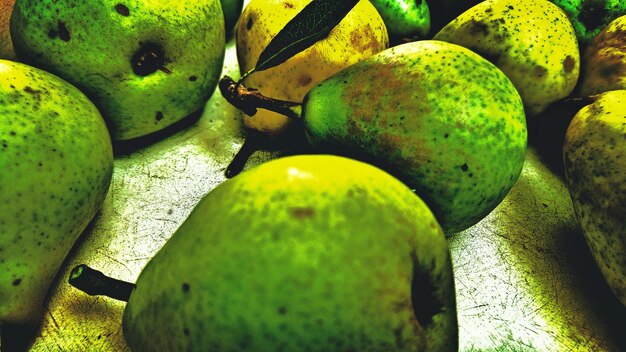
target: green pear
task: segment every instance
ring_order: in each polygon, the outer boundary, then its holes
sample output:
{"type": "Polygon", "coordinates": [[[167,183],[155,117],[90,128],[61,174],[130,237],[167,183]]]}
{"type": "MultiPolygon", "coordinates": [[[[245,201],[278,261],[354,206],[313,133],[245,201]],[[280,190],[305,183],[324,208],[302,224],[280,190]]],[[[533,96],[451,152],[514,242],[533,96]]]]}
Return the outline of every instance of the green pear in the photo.
{"type": "Polygon", "coordinates": [[[219,0],[181,1],[142,1],[132,0],[123,2],[108,0],[93,2],[75,0],[38,2],[17,0],[11,19],[11,34],[17,55],[20,60],[58,75],[84,91],[97,105],[109,123],[113,139],[125,140],[146,135],[164,128],[201,109],[213,92],[222,69],[225,50],[224,18],[219,0]]]}
{"type": "Polygon", "coordinates": [[[584,52],[580,89],[580,95],[589,95],[596,94],[612,90],[626,89],[626,14],[614,20],[599,34],[594,38],[586,48],[584,52]]]}
{"type": "Polygon", "coordinates": [[[575,87],[579,76],[580,56],[574,29],[563,11],[557,6],[546,0],[487,0],[469,9],[443,28],[432,39],[446,41],[464,46],[488,59],[502,70],[511,80],[521,95],[528,116],[535,116],[543,111],[552,103],[569,95],[575,87]]]}
{"type": "Polygon", "coordinates": [[[429,205],[447,234],[464,230],[486,216],[507,195],[522,170],[527,142],[526,122],[521,98],[511,82],[497,67],[468,49],[446,42],[423,40],[393,47],[345,69],[311,89],[303,103],[302,116],[308,140],[313,146],[329,152],[349,155],[378,165],[406,183],[429,205]]]}
{"type": "Polygon", "coordinates": [[[413,40],[426,37],[429,33],[430,29],[430,15],[427,3],[423,0],[369,0],[379,12],[386,26],[389,36],[400,40],[405,39],[413,40]]]}
{"type": "MultiPolygon", "coordinates": [[[[456,351],[458,347],[456,308],[451,262],[446,239],[431,211],[409,188],[385,172],[368,164],[337,156],[323,155],[300,155],[271,160],[222,183],[205,197],[163,247],[148,263],[138,277],[135,288],[116,297],[130,297],[123,316],[124,337],[133,351],[349,351],[456,351]]],[[[89,271],[81,265],[72,271],[70,283],[77,285],[89,271]]]]}
{"type": "Polygon", "coordinates": [[[614,90],[598,95],[593,103],[581,109],[573,118],[567,130],[563,152],[566,180],[573,203],[575,212],[592,254],[608,284],[621,303],[626,307],[626,129],[626,90],[614,90]]]}
{"type": "Polygon", "coordinates": [[[579,43],[582,49],[612,21],[618,17],[626,14],[626,1],[622,0],[550,0],[561,8],[566,13],[574,28],[579,43]]]}
{"type": "Polygon", "coordinates": [[[44,297],[57,271],[76,240],[100,208],[108,189],[112,175],[113,159],[111,142],[105,122],[96,107],[75,87],[51,74],[17,62],[0,60],[0,171],[0,283],[0,327],[6,324],[37,324],[41,316],[44,297]]]}

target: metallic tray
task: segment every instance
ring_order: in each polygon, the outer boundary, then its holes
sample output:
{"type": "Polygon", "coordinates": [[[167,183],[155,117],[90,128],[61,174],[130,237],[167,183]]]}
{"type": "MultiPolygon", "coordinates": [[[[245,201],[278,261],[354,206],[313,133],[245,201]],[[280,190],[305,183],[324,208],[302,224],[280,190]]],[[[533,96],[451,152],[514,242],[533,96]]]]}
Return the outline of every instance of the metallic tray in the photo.
{"type": "MultiPolygon", "coordinates": [[[[522,174],[512,191],[492,213],[477,225],[449,239],[453,262],[457,294],[460,351],[625,351],[626,319],[624,310],[610,292],[594,262],[576,222],[568,193],[562,180],[534,149],[530,146],[522,174]]],[[[62,267],[50,291],[40,331],[32,346],[31,351],[127,351],[121,328],[124,303],[104,297],[90,297],[67,284],[69,269],[82,262],[119,279],[134,282],[144,266],[173,233],[203,196],[226,179],[223,172],[243,141],[244,133],[239,112],[228,104],[216,90],[202,115],[191,124],[154,143],[117,153],[112,184],[102,210],[82,236],[62,267]]],[[[239,77],[233,39],[228,42],[223,74],[239,77]]],[[[285,152],[255,152],[246,167],[248,168],[285,152]]]]}

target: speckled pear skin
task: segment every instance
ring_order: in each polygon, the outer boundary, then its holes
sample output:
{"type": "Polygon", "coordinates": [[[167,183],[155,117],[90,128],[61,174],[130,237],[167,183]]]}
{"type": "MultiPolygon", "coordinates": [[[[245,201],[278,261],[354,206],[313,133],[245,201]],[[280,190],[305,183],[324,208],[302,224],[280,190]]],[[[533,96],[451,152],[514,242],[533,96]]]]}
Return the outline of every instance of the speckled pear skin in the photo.
{"type": "Polygon", "coordinates": [[[458,347],[456,308],[450,258],[446,240],[431,212],[406,186],[386,173],[370,165],[341,157],[324,155],[301,155],[272,160],[224,182],[205,197],[171,238],[142,271],[124,313],[124,335],[132,350],[151,351],[280,351],[456,351],[458,347]]]}
{"type": "Polygon", "coordinates": [[[626,307],[626,121],[626,90],[615,90],[600,94],[593,103],[581,109],[572,120],[567,130],[563,153],[564,157],[566,181],[574,204],[574,209],[592,254],[608,284],[621,303],[626,307]]]}
{"type": "Polygon", "coordinates": [[[626,15],[618,18],[613,21],[601,32],[592,40],[585,50],[583,61],[581,82],[580,87],[580,95],[590,95],[612,90],[619,90],[626,89],[626,15]]]}
{"type": "Polygon", "coordinates": [[[224,18],[219,0],[185,1],[132,0],[125,2],[109,0],[93,2],[75,0],[38,2],[17,0],[11,20],[11,33],[18,58],[22,61],[58,75],[84,91],[99,108],[109,123],[113,140],[125,140],[146,135],[164,128],[201,109],[215,89],[222,69],[225,50],[224,18]]]}
{"type": "MultiPolygon", "coordinates": [[[[383,20],[373,5],[367,0],[360,0],[355,6],[327,36],[283,63],[269,69],[255,72],[245,80],[246,86],[257,89],[265,96],[300,103],[308,91],[316,84],[342,69],[389,47],[389,37],[383,20]]],[[[312,0],[251,0],[245,8],[237,25],[237,55],[239,67],[242,74],[254,68],[261,53],[280,30],[304,8],[312,0]]],[[[275,136],[293,134],[294,127],[300,128],[294,121],[281,114],[260,108],[254,116],[243,115],[243,123],[247,128],[261,132],[269,136],[275,136]]]]}
{"type": "Polygon", "coordinates": [[[430,30],[430,13],[426,0],[370,0],[381,16],[391,37],[400,38],[408,38],[413,40],[426,38],[430,30]]]}
{"type": "Polygon", "coordinates": [[[303,114],[307,137],[312,145],[329,152],[348,155],[374,163],[402,180],[418,194],[432,209],[446,234],[458,232],[478,222],[496,206],[511,189],[522,169],[527,141],[526,122],[522,103],[519,95],[507,77],[491,63],[466,48],[445,42],[425,40],[396,46],[344,70],[313,88],[305,99],[303,114]]]}
{"type": "Polygon", "coordinates": [[[527,116],[531,117],[537,115],[546,109],[548,105],[562,98],[569,96],[575,87],[579,76],[580,56],[576,37],[572,26],[564,12],[557,6],[546,0],[487,0],[466,11],[443,28],[432,39],[446,41],[464,46],[486,58],[500,68],[511,80],[520,94],[525,105],[527,116]]]}
{"type": "Polygon", "coordinates": [[[112,174],[113,160],[111,141],[104,120],[94,105],[77,89],[66,82],[46,72],[15,62],[0,60],[0,171],[0,282],[0,324],[37,324],[40,318],[44,297],[53,278],[75,241],[100,208],[108,189],[112,174]]]}
{"type": "Polygon", "coordinates": [[[612,21],[618,17],[626,14],[626,2],[622,0],[550,0],[565,11],[573,26],[580,46],[583,48],[596,36],[612,21]]]}

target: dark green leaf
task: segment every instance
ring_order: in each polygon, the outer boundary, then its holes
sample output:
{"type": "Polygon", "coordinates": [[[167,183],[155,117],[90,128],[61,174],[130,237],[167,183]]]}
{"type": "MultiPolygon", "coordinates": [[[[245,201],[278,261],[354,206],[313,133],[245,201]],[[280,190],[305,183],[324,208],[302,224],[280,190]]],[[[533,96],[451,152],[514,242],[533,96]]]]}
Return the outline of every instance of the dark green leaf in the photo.
{"type": "Polygon", "coordinates": [[[270,42],[260,55],[255,68],[244,75],[243,79],[248,75],[255,71],[260,71],[274,67],[284,62],[295,55],[311,46],[318,41],[326,37],[330,32],[350,11],[360,0],[313,0],[289,22],[285,26],[270,42]]]}

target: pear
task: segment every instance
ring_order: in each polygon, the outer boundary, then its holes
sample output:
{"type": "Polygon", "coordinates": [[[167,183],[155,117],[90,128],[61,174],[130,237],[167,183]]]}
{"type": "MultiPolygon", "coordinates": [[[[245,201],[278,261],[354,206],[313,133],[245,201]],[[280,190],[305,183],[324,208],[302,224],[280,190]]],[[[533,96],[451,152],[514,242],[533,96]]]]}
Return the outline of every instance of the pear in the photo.
{"type": "Polygon", "coordinates": [[[574,28],[579,43],[582,49],[612,21],[618,17],[626,14],[626,2],[622,0],[550,0],[560,7],[566,13],[574,28]]]}
{"type": "Polygon", "coordinates": [[[126,140],[146,135],[162,129],[203,108],[216,86],[222,69],[225,50],[224,18],[219,0],[184,1],[180,0],[163,2],[130,0],[125,2],[109,0],[90,2],[76,0],[57,2],[36,2],[25,0],[17,0],[11,19],[11,34],[19,60],[58,75],[84,91],[97,105],[109,123],[113,139],[126,140]]]}
{"type": "Polygon", "coordinates": [[[113,159],[111,142],[105,122],[96,107],[77,88],[47,72],[16,62],[0,60],[0,171],[0,313],[0,327],[11,324],[37,325],[41,317],[44,297],[57,271],[78,237],[99,210],[107,192],[112,175],[113,159]]]}
{"type": "MultiPolygon", "coordinates": [[[[383,50],[389,46],[389,37],[383,20],[373,5],[367,0],[360,0],[355,6],[327,36],[280,65],[263,71],[256,72],[245,80],[246,85],[254,87],[266,96],[297,102],[301,102],[306,93],[316,84],[342,69],[383,50]]],[[[297,15],[312,0],[251,0],[244,9],[237,26],[237,57],[242,75],[255,67],[260,54],[285,25],[297,15]]],[[[244,125],[248,128],[270,136],[289,135],[294,124],[284,116],[267,110],[261,110],[252,118],[245,114],[243,118],[244,125]]]]}
{"type": "Polygon", "coordinates": [[[580,88],[580,95],[589,95],[601,93],[606,91],[626,89],[626,15],[618,18],[613,21],[601,32],[594,38],[586,48],[584,53],[582,74],[580,88]]]}
{"type": "Polygon", "coordinates": [[[529,117],[537,115],[546,109],[548,105],[569,95],[575,87],[579,76],[580,56],[574,29],[563,11],[557,6],[546,0],[486,0],[463,13],[443,28],[433,39],[446,41],[464,46],[486,58],[500,68],[510,79],[520,93],[529,117]]]}
{"type": "Polygon", "coordinates": [[[567,130],[563,152],[566,181],[573,203],[575,212],[592,254],[609,286],[622,304],[626,307],[626,129],[626,90],[614,90],[598,95],[593,103],[581,109],[573,118],[567,130]]]}
{"type": "Polygon", "coordinates": [[[497,67],[468,49],[454,44],[439,41],[423,40],[393,47],[345,69],[313,88],[304,99],[302,117],[307,138],[312,145],[327,152],[349,155],[375,164],[402,180],[418,194],[431,208],[447,234],[464,230],[486,216],[507,194],[519,176],[523,165],[527,141],[526,122],[521,98],[511,82],[497,67]]]}
{"type": "MultiPolygon", "coordinates": [[[[439,225],[426,205],[398,180],[373,166],[343,157],[324,155],[300,155],[272,160],[245,172],[219,185],[200,202],[176,232],[140,273],[134,289],[116,297],[130,297],[123,316],[124,337],[132,350],[151,351],[346,351],[454,351],[458,349],[456,309],[451,263],[447,242],[439,225]]],[[[72,271],[70,282],[75,284],[90,271],[81,266],[72,271]]]]}
{"type": "Polygon", "coordinates": [[[397,40],[413,40],[425,38],[429,34],[430,28],[430,15],[427,3],[423,0],[370,0],[381,16],[387,28],[389,35],[397,40]]]}

